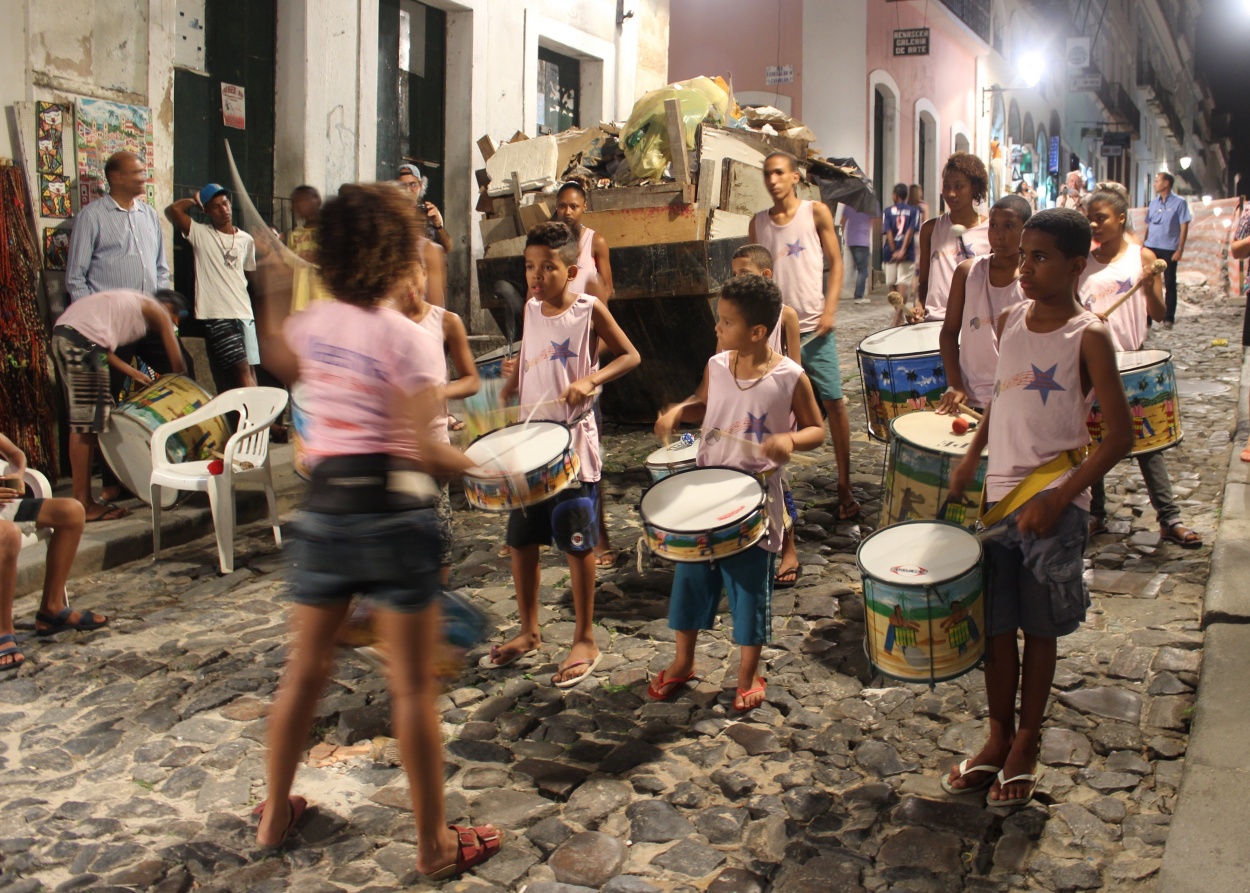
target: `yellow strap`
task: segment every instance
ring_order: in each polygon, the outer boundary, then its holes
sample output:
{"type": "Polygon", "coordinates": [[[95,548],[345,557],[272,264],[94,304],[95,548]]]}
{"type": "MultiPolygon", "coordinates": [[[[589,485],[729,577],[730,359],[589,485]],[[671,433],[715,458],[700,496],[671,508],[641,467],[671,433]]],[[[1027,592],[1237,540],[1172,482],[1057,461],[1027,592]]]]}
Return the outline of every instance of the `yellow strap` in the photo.
{"type": "Polygon", "coordinates": [[[981,526],[985,528],[991,527],[1022,506],[1039,493],[1047,488],[1070,469],[1078,467],[1082,462],[1076,450],[1063,451],[1050,461],[1035,469],[1019,483],[986,514],[985,507],[985,499],[983,490],[979,518],[981,526]]]}

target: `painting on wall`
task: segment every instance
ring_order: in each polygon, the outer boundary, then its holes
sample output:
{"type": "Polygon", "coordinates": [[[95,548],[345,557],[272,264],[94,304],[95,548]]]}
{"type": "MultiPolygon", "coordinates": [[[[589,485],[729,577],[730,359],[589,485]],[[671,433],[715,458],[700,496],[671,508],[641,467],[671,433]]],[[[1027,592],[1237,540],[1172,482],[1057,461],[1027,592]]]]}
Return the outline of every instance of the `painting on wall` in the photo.
{"type": "Polygon", "coordinates": [[[67,112],[66,107],[53,103],[38,101],[36,105],[36,131],[37,171],[44,174],[64,175],[64,122],[67,112]]]}
{"type": "Polygon", "coordinates": [[[62,176],[39,173],[40,216],[50,218],[68,218],[71,214],[69,186],[67,179],[62,176]]]}
{"type": "Polygon", "coordinates": [[[105,191],[104,164],[111,155],[119,151],[127,151],[136,155],[147,168],[149,203],[154,199],[152,118],[150,108],[95,99],[79,98],[76,102],[76,138],[80,199],[83,207],[105,191]]]}
{"type": "Polygon", "coordinates": [[[63,226],[58,228],[47,227],[43,229],[43,242],[44,264],[45,269],[52,271],[66,271],[70,237],[70,233],[67,227],[63,226]]]}

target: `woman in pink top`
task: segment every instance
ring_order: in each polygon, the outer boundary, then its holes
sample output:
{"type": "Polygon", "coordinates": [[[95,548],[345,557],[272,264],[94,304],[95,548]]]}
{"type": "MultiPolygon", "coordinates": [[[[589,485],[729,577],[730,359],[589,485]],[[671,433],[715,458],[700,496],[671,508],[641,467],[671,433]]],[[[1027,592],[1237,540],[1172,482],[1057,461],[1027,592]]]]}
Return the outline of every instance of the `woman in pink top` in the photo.
{"type": "Polygon", "coordinates": [[[989,254],[987,222],[977,211],[976,205],[985,199],[988,189],[988,174],[981,159],[968,153],[955,151],[948,160],[942,172],[942,194],[947,206],[947,213],[925,222],[921,227],[917,257],[917,303],[910,317],[909,322],[940,320],[945,318],[951,282],[957,266],[967,258],[989,254]]]}
{"type": "Polygon", "coordinates": [[[416,870],[430,879],[447,879],[485,860],[500,849],[502,834],[492,826],[454,827],[445,822],[442,757],[434,660],[440,646],[439,554],[434,505],[439,487],[430,473],[467,470],[472,463],[430,434],[430,422],[441,410],[444,357],[415,323],[387,305],[406,305],[412,276],[418,267],[419,223],[411,202],[389,184],[346,185],[321,210],[319,259],[324,283],[337,300],[318,303],[279,326],[286,308],[274,306],[275,292],[290,300],[290,269],[272,260],[261,269],[263,364],[286,383],[304,383],[311,485],[298,526],[292,596],[295,640],[268,721],[268,797],[258,808],[257,844],[266,848],[282,846],[308,806],[305,798],[289,793],[317,703],[333,665],[333,643],[357,592],[371,601],[381,616],[377,625],[388,653],[393,722],[410,787],[418,840],[416,870]]]}

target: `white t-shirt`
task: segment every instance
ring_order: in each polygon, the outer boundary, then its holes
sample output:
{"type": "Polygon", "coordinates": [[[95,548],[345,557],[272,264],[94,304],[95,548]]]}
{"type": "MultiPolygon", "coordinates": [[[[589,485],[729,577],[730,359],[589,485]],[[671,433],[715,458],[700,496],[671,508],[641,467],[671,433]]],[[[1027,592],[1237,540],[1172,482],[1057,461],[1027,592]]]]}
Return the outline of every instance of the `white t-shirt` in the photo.
{"type": "Polygon", "coordinates": [[[193,221],[186,237],[194,252],[196,264],[196,287],[195,308],[197,319],[253,319],[254,315],[244,272],[256,270],[254,239],[238,227],[232,235],[224,235],[211,226],[193,221]]]}

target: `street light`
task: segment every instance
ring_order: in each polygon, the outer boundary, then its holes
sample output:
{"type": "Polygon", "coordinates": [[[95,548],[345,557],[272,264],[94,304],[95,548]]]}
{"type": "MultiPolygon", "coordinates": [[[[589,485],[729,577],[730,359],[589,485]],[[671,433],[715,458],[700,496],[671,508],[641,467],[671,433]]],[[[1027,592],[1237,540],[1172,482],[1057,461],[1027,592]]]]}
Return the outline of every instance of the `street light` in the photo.
{"type": "Polygon", "coordinates": [[[1188,170],[1192,163],[1192,158],[1187,155],[1183,156],[1179,159],[1179,163],[1182,170],[1188,170]]]}
{"type": "Polygon", "coordinates": [[[1017,69],[1027,87],[1032,88],[1036,87],[1045,72],[1046,60],[1041,52],[1030,52],[1021,56],[1017,65],[1017,69]]]}

